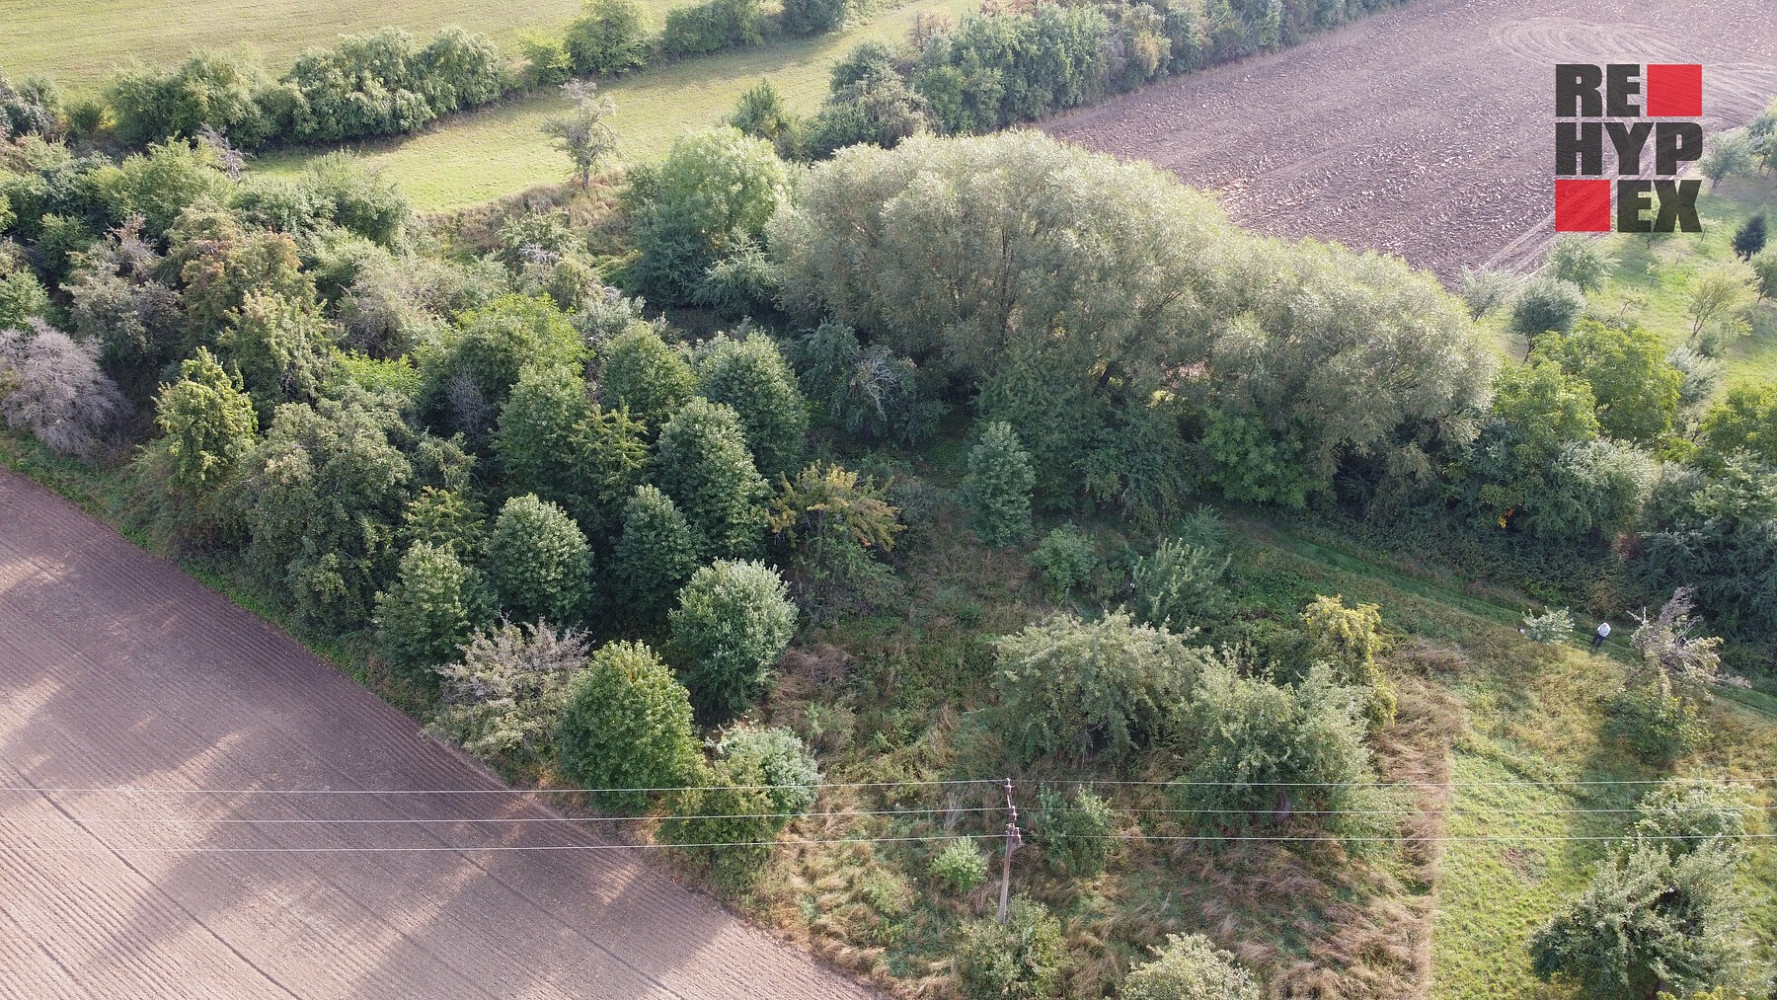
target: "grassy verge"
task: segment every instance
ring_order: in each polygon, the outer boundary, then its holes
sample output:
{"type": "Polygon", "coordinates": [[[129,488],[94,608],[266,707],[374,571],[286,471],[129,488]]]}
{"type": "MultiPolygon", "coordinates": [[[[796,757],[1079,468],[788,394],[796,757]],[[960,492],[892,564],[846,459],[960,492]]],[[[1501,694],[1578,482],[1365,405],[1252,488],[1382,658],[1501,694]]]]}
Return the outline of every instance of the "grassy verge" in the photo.
{"type": "MultiPolygon", "coordinates": [[[[601,85],[616,102],[620,155],[631,162],[650,162],[663,157],[674,138],[687,129],[719,123],[727,117],[740,94],[764,78],[771,79],[792,111],[806,114],[815,110],[828,91],[828,69],[856,44],[867,41],[897,41],[906,36],[919,12],[943,12],[954,18],[977,7],[973,0],[923,0],[887,11],[843,31],[809,39],[776,41],[765,45],[653,66],[601,85]]],[[[544,122],[567,108],[560,94],[550,92],[513,99],[497,106],[450,117],[421,134],[360,146],[357,151],[403,188],[422,212],[464,208],[543,184],[560,182],[568,177],[569,162],[540,131],[544,122]]],[[[253,163],[252,171],[273,174],[296,173],[316,152],[273,154],[253,163]]]]}

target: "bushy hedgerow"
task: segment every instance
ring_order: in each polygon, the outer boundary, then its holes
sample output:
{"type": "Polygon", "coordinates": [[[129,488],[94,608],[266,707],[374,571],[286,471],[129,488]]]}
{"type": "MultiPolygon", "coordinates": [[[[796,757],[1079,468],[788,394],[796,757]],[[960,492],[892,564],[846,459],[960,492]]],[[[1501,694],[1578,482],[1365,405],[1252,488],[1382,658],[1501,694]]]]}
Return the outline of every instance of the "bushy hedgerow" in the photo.
{"type": "Polygon", "coordinates": [[[644,30],[641,6],[633,0],[587,0],[583,14],[569,25],[565,41],[566,52],[575,75],[613,75],[641,66],[647,59],[648,41],[644,30]]]}
{"type": "Polygon", "coordinates": [[[453,26],[442,29],[428,44],[420,47],[410,35],[393,27],[345,38],[331,48],[314,47],[301,54],[286,74],[274,80],[258,61],[244,52],[200,51],[168,71],[134,67],[112,78],[105,91],[120,138],[131,145],[214,136],[237,148],[251,150],[279,142],[325,143],[412,132],[442,115],[492,102],[513,86],[512,72],[489,39],[453,26]]]}
{"type": "Polygon", "coordinates": [[[757,45],[763,41],[766,19],[760,0],[705,0],[700,4],[674,8],[668,12],[662,36],[662,50],[670,57],[706,54],[728,48],[757,45]]]}

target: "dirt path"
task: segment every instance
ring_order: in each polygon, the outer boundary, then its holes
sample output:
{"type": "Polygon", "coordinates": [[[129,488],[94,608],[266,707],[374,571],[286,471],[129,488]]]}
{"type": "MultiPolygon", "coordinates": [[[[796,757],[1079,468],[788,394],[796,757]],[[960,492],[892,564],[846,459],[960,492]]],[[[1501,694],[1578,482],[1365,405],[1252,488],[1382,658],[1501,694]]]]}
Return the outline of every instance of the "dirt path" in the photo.
{"type": "Polygon", "coordinates": [[[1149,159],[1192,184],[1218,190],[1235,219],[1281,236],[1310,236],[1393,253],[1449,277],[1465,265],[1520,267],[1534,258],[1553,235],[1553,65],[1559,61],[1704,63],[1706,129],[1743,125],[1777,92],[1777,13],[1770,0],[1415,0],[1405,8],[1373,16],[1294,48],[1174,80],[1044,124],[1058,137],[1128,158],[1149,159]]]}
{"type": "Polygon", "coordinates": [[[0,997],[215,1000],[314,998],[574,998],[732,1000],[865,998],[877,995],[745,925],[654,871],[631,849],[596,849],[600,841],[501,787],[468,762],[428,739],[414,723],[277,631],[28,481],[0,470],[0,997]],[[263,789],[332,790],[332,794],[254,794],[263,789]]]}

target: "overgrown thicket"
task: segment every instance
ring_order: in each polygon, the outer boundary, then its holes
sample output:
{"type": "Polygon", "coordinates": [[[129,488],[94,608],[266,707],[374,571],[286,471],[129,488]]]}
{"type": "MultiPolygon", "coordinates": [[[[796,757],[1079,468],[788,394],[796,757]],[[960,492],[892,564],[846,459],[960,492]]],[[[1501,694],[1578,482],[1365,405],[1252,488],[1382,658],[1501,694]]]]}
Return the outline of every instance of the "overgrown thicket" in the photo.
{"type": "MultiPolygon", "coordinates": [[[[1398,831],[1379,789],[1425,711],[1423,684],[1384,668],[1399,638],[1392,610],[1301,581],[1255,580],[1210,503],[1360,524],[1404,523],[1454,547],[1484,543],[1605,575],[1618,600],[1671,601],[1644,616],[1623,690],[1605,693],[1607,741],[1657,771],[1696,751],[1724,648],[1701,621],[1754,640],[1772,621],[1777,506],[1769,386],[1722,392],[1700,358],[1666,353],[1633,322],[1527,303],[1528,359],[1501,363],[1463,302],[1394,258],[1253,236],[1167,176],[1023,132],[848,148],[810,169],[786,163],[768,141],[725,126],[689,134],[612,198],[574,186],[561,212],[521,205],[425,229],[393,188],[341,155],[287,182],[236,178],[217,144],[167,140],[117,162],[32,134],[8,144],[0,193],[0,418],[55,450],[113,469],[141,526],[171,549],[200,556],[292,622],[330,635],[444,735],[523,777],[581,786],[738,899],[767,899],[791,877],[861,903],[807,918],[815,936],[938,966],[966,996],[1199,995],[1252,996],[1275,966],[1235,962],[1205,939],[1092,923],[1121,862],[1164,872],[1191,862],[1139,842],[1274,830],[1310,846],[1265,856],[1316,887],[1337,867],[1341,899],[1393,883],[1361,845],[1398,831]],[[1009,923],[986,919],[982,835],[998,835],[1002,791],[945,790],[942,806],[917,810],[903,780],[1014,775],[1031,837],[1009,923]],[[868,829],[955,841],[949,847],[772,851],[792,822],[821,848],[868,829]],[[851,808],[882,796],[885,815],[816,810],[823,793],[851,808]],[[821,791],[836,766],[859,784],[821,791]]],[[[1538,966],[1549,977],[1644,986],[1647,963],[1693,954],[1697,984],[1735,984],[1736,956],[1682,945],[1678,925],[1733,926],[1714,894],[1721,857],[1636,850],[1539,938],[1538,966]],[[1590,930],[1625,901],[1648,944],[1625,951],[1590,930]],[[1680,901],[1635,896],[1657,882],[1686,888],[1680,901]]],[[[1643,840],[1733,836],[1728,816],[1677,792],[1648,804],[1643,840]]],[[[1584,247],[1563,246],[1551,282],[1595,282],[1584,247]]],[[[1530,615],[1537,641],[1561,643],[1572,619],[1530,615]]],[[[1296,927],[1327,919],[1306,902],[1296,927]]]]}

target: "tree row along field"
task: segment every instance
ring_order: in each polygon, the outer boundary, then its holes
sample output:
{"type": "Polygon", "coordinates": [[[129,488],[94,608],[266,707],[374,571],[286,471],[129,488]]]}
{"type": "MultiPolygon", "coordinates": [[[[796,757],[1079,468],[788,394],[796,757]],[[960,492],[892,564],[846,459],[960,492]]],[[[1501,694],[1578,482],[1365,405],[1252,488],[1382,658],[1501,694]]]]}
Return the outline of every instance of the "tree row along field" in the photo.
{"type": "MultiPolygon", "coordinates": [[[[921,14],[959,17],[977,8],[976,0],[918,0],[875,15],[862,24],[811,39],[787,40],[649,67],[601,84],[601,91],[617,103],[613,124],[619,131],[619,153],[631,162],[646,163],[662,158],[675,138],[687,129],[722,123],[743,91],[768,77],[781,92],[789,109],[802,115],[814,112],[827,94],[829,70],[853,47],[864,42],[894,43],[906,37],[921,14]]],[[[409,193],[418,211],[461,210],[563,179],[568,163],[543,132],[544,122],[569,110],[570,100],[552,91],[517,99],[490,108],[461,114],[422,134],[362,146],[361,156],[409,193]]],[[[286,177],[300,173],[317,155],[312,153],[272,154],[252,163],[253,172],[286,177]]]]}

